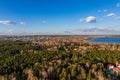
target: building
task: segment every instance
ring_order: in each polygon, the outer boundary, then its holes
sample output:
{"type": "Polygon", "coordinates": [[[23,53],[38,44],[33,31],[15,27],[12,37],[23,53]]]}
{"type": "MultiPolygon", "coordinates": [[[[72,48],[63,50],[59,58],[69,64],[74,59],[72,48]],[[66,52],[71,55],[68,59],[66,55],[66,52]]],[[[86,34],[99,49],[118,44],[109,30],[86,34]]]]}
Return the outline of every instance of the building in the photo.
{"type": "Polygon", "coordinates": [[[120,64],[117,64],[115,67],[113,64],[109,64],[107,65],[108,71],[110,74],[114,74],[114,75],[118,76],[118,74],[120,71],[120,64]]]}

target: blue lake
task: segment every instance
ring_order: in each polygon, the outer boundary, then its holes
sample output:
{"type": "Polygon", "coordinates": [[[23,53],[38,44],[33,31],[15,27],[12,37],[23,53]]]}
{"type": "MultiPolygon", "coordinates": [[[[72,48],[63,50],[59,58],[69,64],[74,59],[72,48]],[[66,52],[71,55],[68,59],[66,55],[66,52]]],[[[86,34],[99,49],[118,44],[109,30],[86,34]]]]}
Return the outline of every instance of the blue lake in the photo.
{"type": "Polygon", "coordinates": [[[96,38],[88,40],[88,42],[93,42],[102,43],[115,44],[120,44],[120,38],[96,38]]]}

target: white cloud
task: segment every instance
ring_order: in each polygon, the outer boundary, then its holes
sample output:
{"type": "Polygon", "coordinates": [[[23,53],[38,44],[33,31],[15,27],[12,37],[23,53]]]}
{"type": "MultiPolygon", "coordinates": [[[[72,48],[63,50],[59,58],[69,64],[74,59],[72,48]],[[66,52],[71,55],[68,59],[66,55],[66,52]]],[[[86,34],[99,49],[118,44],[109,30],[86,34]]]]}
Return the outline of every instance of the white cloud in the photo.
{"type": "Polygon", "coordinates": [[[105,9],[103,10],[98,10],[98,12],[107,12],[107,10],[105,9]]]}
{"type": "Polygon", "coordinates": [[[12,34],[13,33],[13,29],[10,29],[5,32],[8,34],[12,34]]]}
{"type": "Polygon", "coordinates": [[[120,16],[117,16],[116,19],[119,20],[120,20],[120,16]]]}
{"type": "Polygon", "coordinates": [[[106,16],[113,17],[111,16],[116,16],[116,14],[114,13],[110,13],[106,16]]]}
{"type": "Polygon", "coordinates": [[[65,34],[69,34],[73,32],[70,31],[64,31],[65,34]]]}
{"type": "Polygon", "coordinates": [[[43,25],[44,24],[48,22],[45,20],[42,21],[43,25]]]}
{"type": "Polygon", "coordinates": [[[21,25],[25,25],[27,23],[24,22],[20,22],[21,25]]]}
{"type": "Polygon", "coordinates": [[[82,18],[81,17],[80,22],[83,22],[85,20],[82,18]]]}
{"type": "Polygon", "coordinates": [[[116,6],[119,7],[120,7],[120,3],[117,3],[116,6]]]}
{"type": "Polygon", "coordinates": [[[107,12],[106,8],[105,10],[104,8],[103,12],[107,12]]]}
{"type": "Polygon", "coordinates": [[[85,20],[87,23],[96,23],[96,17],[92,16],[87,17],[85,20]]]}
{"type": "Polygon", "coordinates": [[[111,34],[120,34],[120,30],[119,32],[116,28],[115,30],[115,27],[108,27],[102,28],[104,27],[101,27],[97,28],[86,28],[76,29],[75,32],[76,30],[79,34],[92,35],[98,35],[111,34]]]}
{"type": "Polygon", "coordinates": [[[0,20],[0,24],[9,25],[16,25],[16,23],[12,21],[4,20],[0,20]]]}

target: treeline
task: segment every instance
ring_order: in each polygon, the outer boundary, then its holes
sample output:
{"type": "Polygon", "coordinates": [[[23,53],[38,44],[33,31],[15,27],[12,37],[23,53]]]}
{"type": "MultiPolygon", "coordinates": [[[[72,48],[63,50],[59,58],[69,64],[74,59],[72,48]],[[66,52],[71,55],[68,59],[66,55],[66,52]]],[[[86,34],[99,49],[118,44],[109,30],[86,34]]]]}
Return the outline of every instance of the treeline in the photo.
{"type": "MultiPolygon", "coordinates": [[[[107,64],[110,63],[114,64],[118,62],[120,62],[120,51],[99,50],[88,50],[87,49],[86,54],[83,55],[82,52],[78,52],[72,51],[67,52],[61,49],[62,50],[53,51],[41,50],[41,47],[39,46],[34,46],[30,43],[26,43],[19,41],[0,41],[0,80],[113,80],[113,76],[108,73],[107,68],[107,64]],[[31,50],[31,53],[28,51],[31,50]],[[22,53],[20,52],[23,51],[22,53]]],[[[115,78],[119,80],[120,76],[118,76],[115,78]]]]}

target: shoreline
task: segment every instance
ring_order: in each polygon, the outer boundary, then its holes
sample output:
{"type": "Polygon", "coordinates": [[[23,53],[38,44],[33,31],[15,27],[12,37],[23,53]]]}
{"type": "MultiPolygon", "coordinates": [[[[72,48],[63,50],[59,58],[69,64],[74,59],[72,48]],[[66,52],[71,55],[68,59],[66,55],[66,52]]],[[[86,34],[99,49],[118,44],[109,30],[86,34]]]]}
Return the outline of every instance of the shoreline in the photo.
{"type": "Polygon", "coordinates": [[[93,39],[103,38],[107,39],[105,38],[120,38],[120,37],[98,37],[96,38],[92,38],[85,40],[85,42],[98,44],[105,44],[112,45],[110,44],[116,45],[120,45],[120,43],[113,43],[105,42],[101,42],[97,41],[99,42],[89,41],[93,39]]]}

